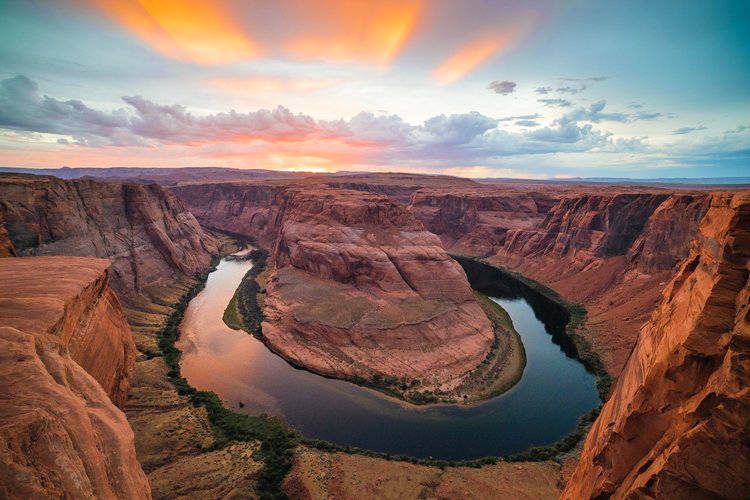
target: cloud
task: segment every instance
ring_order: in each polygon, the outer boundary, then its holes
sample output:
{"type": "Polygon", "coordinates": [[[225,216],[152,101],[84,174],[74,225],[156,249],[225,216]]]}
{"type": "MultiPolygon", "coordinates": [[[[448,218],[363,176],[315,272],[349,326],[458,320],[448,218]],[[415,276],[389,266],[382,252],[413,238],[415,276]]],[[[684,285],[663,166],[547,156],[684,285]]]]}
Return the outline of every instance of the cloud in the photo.
{"type": "Polygon", "coordinates": [[[545,106],[568,107],[572,106],[572,102],[568,100],[556,98],[550,98],[546,99],[538,99],[537,102],[542,102],[545,106]]]}
{"type": "Polygon", "coordinates": [[[652,120],[660,118],[673,118],[676,116],[672,113],[650,112],[642,111],[638,111],[635,115],[631,115],[631,119],[634,121],[643,120],[652,120]]]}
{"type": "Polygon", "coordinates": [[[493,91],[498,94],[507,95],[514,92],[517,84],[511,81],[493,81],[488,85],[488,89],[493,91]]]}
{"type": "Polygon", "coordinates": [[[627,108],[632,109],[642,109],[644,106],[641,104],[636,103],[632,103],[627,106],[627,108]]]}
{"type": "Polygon", "coordinates": [[[624,123],[629,121],[628,115],[621,113],[607,113],[603,112],[606,105],[605,99],[592,104],[589,108],[579,108],[563,115],[558,121],[561,124],[575,123],[579,121],[587,121],[595,123],[599,123],[603,121],[611,121],[624,123]]]}
{"type": "Polygon", "coordinates": [[[306,165],[324,161],[357,162],[373,165],[417,164],[438,168],[460,165],[473,165],[508,156],[574,152],[624,150],[626,145],[614,140],[609,132],[594,129],[591,124],[579,125],[577,121],[597,122],[613,118],[617,114],[603,113],[604,102],[571,112],[547,127],[538,127],[539,113],[497,119],[475,112],[434,116],[419,124],[411,124],[394,114],[362,112],[347,120],[320,120],[305,114],[295,113],[282,106],[248,112],[229,111],[203,115],[195,115],[182,105],[162,105],[140,96],[122,97],[127,107],[111,111],[96,110],[77,100],[62,101],[40,94],[37,84],[23,75],[0,81],[0,128],[25,133],[45,133],[58,135],[56,146],[66,150],[83,147],[90,152],[100,148],[118,147],[132,157],[138,150],[145,156],[168,150],[191,151],[191,157],[201,154],[228,154],[233,157],[272,158],[280,155],[293,159],[303,158],[306,165]],[[510,121],[527,129],[520,132],[504,130],[499,125],[510,121]]]}
{"type": "Polygon", "coordinates": [[[553,88],[549,86],[545,86],[543,87],[538,87],[533,91],[537,93],[537,94],[544,95],[548,94],[552,92],[553,88]]]}
{"type": "Polygon", "coordinates": [[[698,125],[700,126],[692,127],[685,127],[677,129],[672,132],[672,135],[682,135],[690,133],[696,131],[706,130],[708,128],[703,125],[698,125]]]}
{"type": "Polygon", "coordinates": [[[733,129],[727,130],[723,133],[728,134],[738,134],[750,129],[750,125],[739,125],[733,129]]]}
{"type": "Polygon", "coordinates": [[[515,116],[511,116],[497,119],[498,122],[502,122],[520,120],[534,120],[542,117],[538,112],[534,114],[520,115],[515,116]]]}
{"type": "Polygon", "coordinates": [[[573,87],[574,86],[568,86],[556,88],[557,92],[564,93],[573,94],[577,94],[587,89],[587,86],[582,83],[577,86],[573,87]]]}

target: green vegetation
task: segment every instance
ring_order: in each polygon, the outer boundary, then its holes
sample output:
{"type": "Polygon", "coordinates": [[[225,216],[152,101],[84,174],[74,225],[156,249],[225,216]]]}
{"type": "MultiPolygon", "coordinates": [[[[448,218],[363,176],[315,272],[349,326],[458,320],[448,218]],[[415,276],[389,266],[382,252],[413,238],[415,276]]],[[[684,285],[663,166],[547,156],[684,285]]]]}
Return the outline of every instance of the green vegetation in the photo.
{"type": "Polygon", "coordinates": [[[210,269],[198,278],[198,283],[181,297],[158,335],[158,343],[168,368],[168,376],[179,394],[190,397],[192,405],[205,407],[215,438],[215,442],[211,449],[220,449],[235,441],[261,441],[260,450],[255,458],[262,461],[264,465],[258,478],[256,490],[259,498],[266,499],[285,498],[281,489],[281,483],[292,466],[294,450],[300,441],[300,436],[288,427],[282,419],[264,414],[251,416],[236,413],[224,407],[219,397],[213,392],[196,390],[180,375],[180,362],[181,352],[174,344],[179,335],[179,327],[188,304],[204,287],[209,273],[214,271],[219,259],[215,258],[210,269]]]}

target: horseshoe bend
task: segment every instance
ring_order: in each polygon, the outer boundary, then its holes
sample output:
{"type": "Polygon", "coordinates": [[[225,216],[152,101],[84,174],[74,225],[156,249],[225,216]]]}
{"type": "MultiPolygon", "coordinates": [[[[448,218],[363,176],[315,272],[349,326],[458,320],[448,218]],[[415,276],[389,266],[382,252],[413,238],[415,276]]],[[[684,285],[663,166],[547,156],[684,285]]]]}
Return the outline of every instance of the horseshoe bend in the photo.
{"type": "Polygon", "coordinates": [[[0,500],[73,499],[451,500],[456,499],[685,500],[750,499],[750,3],[746,0],[645,2],[469,0],[275,0],[79,0],[0,2],[0,500]]]}
{"type": "Polygon", "coordinates": [[[458,178],[392,174],[362,174],[226,182],[145,184],[136,176],[128,181],[68,180],[4,173],[1,180],[4,258],[1,263],[6,392],[3,488],[16,493],[121,496],[223,495],[235,490],[254,495],[275,470],[259,451],[271,432],[285,432],[282,448],[269,453],[289,457],[276,484],[287,496],[330,495],[334,485],[313,478],[334,466],[337,491],[348,498],[377,479],[384,496],[409,476],[420,480],[396,496],[418,496],[429,480],[440,496],[480,483],[483,494],[580,497],[650,495],[689,490],[730,497],[746,486],[746,375],[743,368],[750,198],[748,191],[591,186],[537,182],[479,183],[458,178]],[[559,396],[573,408],[558,427],[540,420],[515,442],[493,441],[499,419],[519,427],[514,411],[527,417],[559,396]],[[490,445],[433,445],[446,431],[471,444],[461,429],[467,418],[490,445]],[[61,445],[54,429],[65,429],[78,458],[67,466],[80,479],[71,483],[60,467],[61,445]],[[699,457],[734,458],[732,467],[685,469],[699,457]],[[562,377],[571,384],[554,389],[563,362],[580,368],[562,377]],[[415,436],[390,439],[374,430],[380,425],[415,436]],[[330,410],[339,430],[309,420],[330,410]],[[528,332],[537,323],[545,348],[528,332]],[[95,400],[97,419],[84,416],[95,400]]]}

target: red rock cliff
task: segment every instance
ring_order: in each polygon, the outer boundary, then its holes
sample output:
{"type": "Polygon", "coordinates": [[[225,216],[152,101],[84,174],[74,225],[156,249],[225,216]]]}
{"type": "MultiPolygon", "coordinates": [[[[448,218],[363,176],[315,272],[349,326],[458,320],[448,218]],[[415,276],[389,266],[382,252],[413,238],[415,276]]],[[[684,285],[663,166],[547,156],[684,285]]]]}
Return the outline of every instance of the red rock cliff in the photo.
{"type": "Polygon", "coordinates": [[[105,183],[88,180],[64,180],[50,177],[10,174],[0,176],[0,216],[4,218],[7,231],[18,255],[67,255],[101,257],[112,260],[112,288],[125,300],[148,294],[150,290],[192,276],[206,268],[217,249],[216,241],[203,231],[194,217],[173,194],[156,185],[105,183]]]}
{"type": "Polygon", "coordinates": [[[399,377],[418,378],[437,385],[454,383],[483,360],[494,340],[491,325],[474,299],[463,271],[444,251],[438,238],[429,232],[402,206],[381,195],[352,191],[318,188],[289,190],[283,209],[279,234],[273,253],[275,268],[268,282],[263,334],[275,350],[290,359],[323,374],[341,377],[369,377],[375,373],[399,377]]]}
{"type": "Polygon", "coordinates": [[[150,498],[150,488],[135,455],[133,434],[124,415],[115,405],[124,403],[136,355],[132,337],[117,299],[107,285],[111,264],[108,260],[73,257],[0,258],[0,418],[0,492],[8,498],[150,498]]]}
{"type": "Polygon", "coordinates": [[[750,194],[714,194],[688,257],[663,291],[662,300],[643,329],[613,392],[587,437],[579,463],[568,483],[563,497],[572,499],[612,497],[681,498],[745,498],[750,486],[750,289],[750,194]]]}
{"type": "Polygon", "coordinates": [[[601,356],[609,372],[617,376],[634,344],[639,329],[658,303],[660,291],[675,271],[675,266],[687,255],[689,244],[708,205],[709,195],[704,193],[674,193],[658,189],[618,188],[604,186],[600,189],[588,187],[499,185],[470,189],[422,189],[413,194],[409,208],[429,229],[439,235],[450,252],[487,256],[492,262],[521,272],[557,290],[570,300],[585,305],[589,312],[588,330],[583,333],[601,356]]]}

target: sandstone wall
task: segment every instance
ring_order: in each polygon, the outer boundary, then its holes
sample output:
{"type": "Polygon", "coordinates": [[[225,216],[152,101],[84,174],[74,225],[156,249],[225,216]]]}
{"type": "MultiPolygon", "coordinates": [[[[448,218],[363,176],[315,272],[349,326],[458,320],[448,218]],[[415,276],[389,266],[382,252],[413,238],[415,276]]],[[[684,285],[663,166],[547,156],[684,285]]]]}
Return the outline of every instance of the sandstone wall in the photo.
{"type": "Polygon", "coordinates": [[[111,287],[125,300],[149,294],[152,289],[189,278],[206,268],[218,247],[216,241],[202,230],[195,218],[173,194],[156,185],[106,183],[83,179],[64,180],[51,177],[14,174],[0,175],[0,215],[5,219],[5,227],[18,255],[64,255],[102,257],[112,260],[111,287]]]}
{"type": "Polygon", "coordinates": [[[580,461],[565,490],[564,498],[636,497],[659,498],[744,498],[750,488],[750,380],[750,195],[714,194],[688,257],[664,290],[660,303],[643,329],[613,392],[587,437],[580,461]]]}
{"type": "Polygon", "coordinates": [[[133,434],[124,415],[113,403],[123,404],[133,370],[135,350],[131,334],[117,300],[107,285],[111,270],[109,260],[71,257],[0,258],[0,441],[0,492],[10,498],[150,498],[150,487],[136,458],[133,434]]]}

